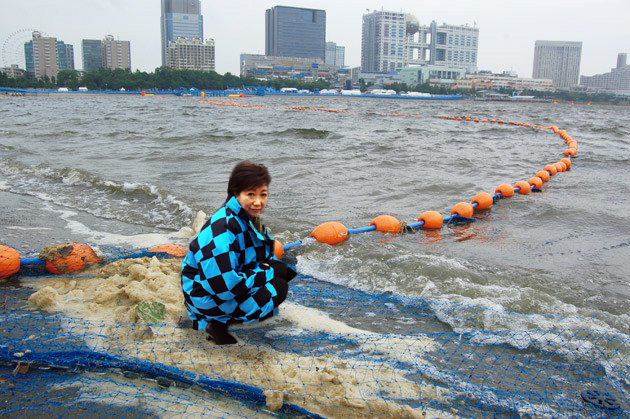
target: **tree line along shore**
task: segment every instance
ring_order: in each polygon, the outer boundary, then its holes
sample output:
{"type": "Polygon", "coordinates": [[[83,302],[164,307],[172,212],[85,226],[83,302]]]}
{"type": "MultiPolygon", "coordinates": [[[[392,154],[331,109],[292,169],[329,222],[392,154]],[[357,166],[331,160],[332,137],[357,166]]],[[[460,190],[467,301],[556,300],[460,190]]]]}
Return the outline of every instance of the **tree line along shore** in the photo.
{"type": "MultiPolygon", "coordinates": [[[[164,90],[194,87],[201,90],[224,90],[228,88],[240,88],[244,86],[253,86],[270,87],[278,90],[285,87],[291,87],[313,91],[332,88],[331,82],[325,80],[307,81],[296,79],[283,79],[263,80],[240,77],[227,72],[223,75],[210,71],[181,70],[164,67],[158,67],[154,72],[132,71],[124,69],[98,69],[82,73],[75,70],[61,70],[56,78],[44,76],[40,78],[22,77],[10,77],[0,71],[0,87],[53,89],[64,87],[75,90],[82,86],[90,90],[128,90],[157,89],[164,90]]],[[[623,97],[608,93],[593,93],[569,91],[521,91],[521,95],[533,96],[537,98],[571,102],[608,103],[630,105],[630,97],[623,97]]],[[[443,95],[452,94],[461,94],[473,97],[477,92],[470,90],[453,90],[448,87],[431,85],[427,83],[414,86],[409,86],[404,83],[395,83],[386,87],[399,93],[412,91],[443,95]]],[[[373,84],[360,79],[358,89],[365,91],[373,84]]],[[[512,90],[500,89],[498,93],[512,94],[512,90]]]]}

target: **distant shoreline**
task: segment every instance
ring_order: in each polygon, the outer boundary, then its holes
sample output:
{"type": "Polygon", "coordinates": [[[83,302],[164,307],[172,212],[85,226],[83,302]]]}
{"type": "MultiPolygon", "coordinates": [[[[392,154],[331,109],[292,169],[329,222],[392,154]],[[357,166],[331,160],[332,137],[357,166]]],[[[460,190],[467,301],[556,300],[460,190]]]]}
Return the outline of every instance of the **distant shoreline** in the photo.
{"type": "MultiPolygon", "coordinates": [[[[194,97],[202,99],[223,98],[242,94],[246,97],[262,97],[266,96],[277,97],[316,97],[347,98],[406,100],[441,101],[468,100],[482,102],[527,103],[538,103],[561,104],[630,106],[630,100],[621,102],[613,100],[570,100],[559,98],[541,98],[537,97],[529,98],[514,98],[510,97],[492,98],[476,97],[469,95],[455,94],[451,95],[433,94],[425,96],[381,95],[364,94],[358,95],[301,93],[275,92],[267,92],[263,95],[235,90],[205,90],[205,96],[201,96],[198,92],[194,94],[189,94],[180,90],[145,90],[146,96],[171,96],[194,97]]],[[[142,91],[136,90],[117,91],[115,90],[61,91],[50,89],[27,89],[0,87],[0,97],[17,97],[45,95],[73,96],[78,95],[91,96],[110,96],[115,95],[142,96],[142,91]]]]}

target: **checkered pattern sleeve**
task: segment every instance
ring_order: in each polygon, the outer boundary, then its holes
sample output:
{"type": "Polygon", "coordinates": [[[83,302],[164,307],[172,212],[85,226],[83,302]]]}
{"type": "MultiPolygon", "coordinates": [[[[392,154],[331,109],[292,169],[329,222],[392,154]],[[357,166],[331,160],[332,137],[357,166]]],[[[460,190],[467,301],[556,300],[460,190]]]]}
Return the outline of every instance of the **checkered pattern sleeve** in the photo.
{"type": "Polygon", "coordinates": [[[200,257],[197,257],[200,274],[200,279],[207,282],[209,293],[225,301],[251,295],[268,282],[272,280],[274,274],[272,268],[265,268],[260,265],[261,260],[245,263],[244,257],[249,249],[243,247],[244,239],[249,233],[234,215],[214,218],[207,227],[200,232],[198,238],[200,257]]]}

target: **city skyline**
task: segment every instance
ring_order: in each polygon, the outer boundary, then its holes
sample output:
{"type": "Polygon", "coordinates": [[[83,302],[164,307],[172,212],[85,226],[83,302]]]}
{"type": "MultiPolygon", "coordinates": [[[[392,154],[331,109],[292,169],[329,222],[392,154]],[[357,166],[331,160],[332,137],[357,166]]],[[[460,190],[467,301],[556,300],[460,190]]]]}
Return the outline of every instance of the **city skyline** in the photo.
{"type": "MultiPolygon", "coordinates": [[[[201,13],[204,17],[204,38],[213,38],[216,43],[216,71],[222,73],[239,74],[239,58],[241,53],[265,54],[265,10],[275,6],[292,6],[327,10],[326,41],[333,41],[345,47],[345,64],[352,67],[360,65],[362,16],[369,10],[388,10],[414,14],[423,26],[434,20],[439,24],[468,25],[480,28],[478,69],[497,72],[512,70],[523,76],[531,75],[535,40],[583,41],[581,75],[592,75],[606,72],[613,66],[619,52],[629,52],[630,27],[624,23],[624,17],[630,14],[630,2],[619,0],[578,0],[571,2],[564,0],[517,0],[510,2],[490,0],[477,1],[449,0],[435,4],[421,4],[408,0],[389,0],[386,5],[376,1],[353,1],[345,2],[296,0],[292,1],[256,1],[234,0],[230,2],[213,2],[201,0],[201,13]]],[[[130,2],[119,0],[94,0],[87,9],[79,0],[65,0],[55,3],[33,0],[25,4],[15,2],[5,5],[0,21],[0,41],[7,46],[3,48],[2,66],[23,62],[23,42],[31,38],[30,33],[22,32],[11,38],[12,33],[25,29],[40,30],[46,35],[56,37],[75,46],[75,62],[77,66],[83,61],[77,48],[82,39],[100,38],[103,33],[112,33],[116,39],[130,40],[133,58],[132,70],[152,71],[161,64],[160,21],[160,0],[141,0],[130,2]]]]}

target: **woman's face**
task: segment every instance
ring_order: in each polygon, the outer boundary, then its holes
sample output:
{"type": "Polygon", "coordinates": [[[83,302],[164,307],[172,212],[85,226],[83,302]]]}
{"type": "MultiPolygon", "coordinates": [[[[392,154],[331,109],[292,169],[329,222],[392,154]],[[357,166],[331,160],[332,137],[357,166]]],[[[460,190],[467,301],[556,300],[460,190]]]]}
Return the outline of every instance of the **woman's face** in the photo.
{"type": "Polygon", "coordinates": [[[240,205],[247,213],[252,218],[260,215],[263,211],[266,205],[268,196],[268,188],[266,184],[259,187],[241,191],[236,197],[240,205]]]}

